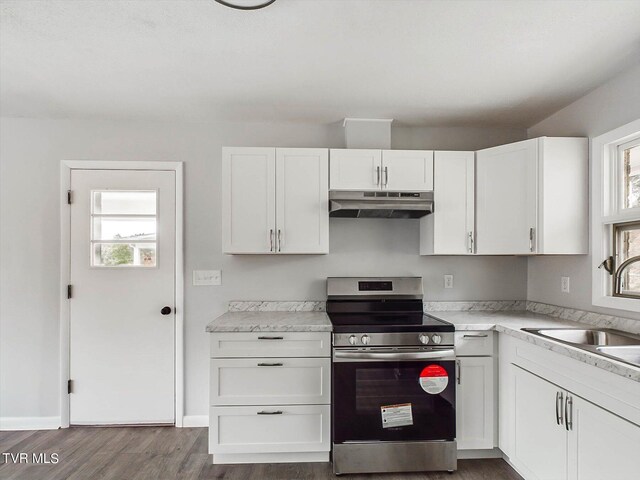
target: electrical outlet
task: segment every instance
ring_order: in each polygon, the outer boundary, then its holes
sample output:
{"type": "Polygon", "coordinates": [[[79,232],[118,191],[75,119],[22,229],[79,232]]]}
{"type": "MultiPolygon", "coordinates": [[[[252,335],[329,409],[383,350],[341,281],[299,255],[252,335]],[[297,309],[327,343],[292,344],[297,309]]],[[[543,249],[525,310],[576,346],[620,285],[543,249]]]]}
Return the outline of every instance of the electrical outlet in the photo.
{"type": "Polygon", "coordinates": [[[570,293],[570,277],[566,276],[562,276],[564,277],[561,277],[561,289],[562,293],[570,293]]]}
{"type": "Polygon", "coordinates": [[[454,276],[451,274],[445,274],[444,277],[444,288],[447,289],[452,289],[453,287],[454,276]]]}
{"type": "Polygon", "coordinates": [[[221,285],[221,270],[193,270],[193,286],[200,286],[221,285]]]}

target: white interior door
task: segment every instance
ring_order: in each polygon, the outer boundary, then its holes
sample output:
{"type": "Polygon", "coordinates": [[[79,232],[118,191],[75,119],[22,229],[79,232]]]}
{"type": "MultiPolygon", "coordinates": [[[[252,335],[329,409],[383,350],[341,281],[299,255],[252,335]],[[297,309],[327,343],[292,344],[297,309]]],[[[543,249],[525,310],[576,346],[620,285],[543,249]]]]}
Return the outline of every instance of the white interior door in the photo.
{"type": "Polygon", "coordinates": [[[175,247],[176,207],[175,171],[72,170],[70,281],[72,292],[70,303],[70,377],[74,385],[70,398],[70,424],[123,424],[174,423],[175,247]]]}

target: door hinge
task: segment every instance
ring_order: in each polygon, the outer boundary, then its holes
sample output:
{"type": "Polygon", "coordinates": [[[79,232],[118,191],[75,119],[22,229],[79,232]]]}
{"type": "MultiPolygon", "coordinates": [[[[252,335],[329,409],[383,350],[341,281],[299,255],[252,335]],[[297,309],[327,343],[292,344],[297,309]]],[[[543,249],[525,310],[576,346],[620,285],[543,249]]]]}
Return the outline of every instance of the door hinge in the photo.
{"type": "Polygon", "coordinates": [[[69,190],[67,192],[67,202],[69,205],[72,204],[72,192],[73,191],[69,190]]]}
{"type": "Polygon", "coordinates": [[[69,394],[73,393],[73,382],[70,378],[68,381],[67,387],[68,393],[69,394]]]}
{"type": "Polygon", "coordinates": [[[72,297],[72,285],[67,285],[67,299],[71,299],[72,297]]]}

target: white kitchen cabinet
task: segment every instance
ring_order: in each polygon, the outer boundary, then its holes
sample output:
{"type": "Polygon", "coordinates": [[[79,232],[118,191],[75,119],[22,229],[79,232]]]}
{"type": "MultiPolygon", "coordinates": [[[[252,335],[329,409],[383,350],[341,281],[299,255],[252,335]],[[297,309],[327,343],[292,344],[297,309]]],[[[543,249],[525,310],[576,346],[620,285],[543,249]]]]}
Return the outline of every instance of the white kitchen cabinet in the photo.
{"type": "Polygon", "coordinates": [[[434,151],[410,150],[382,150],[382,177],[381,182],[383,190],[392,191],[430,191],[434,190],[434,151]]]}
{"type": "Polygon", "coordinates": [[[577,396],[571,395],[573,424],[569,433],[568,451],[569,480],[593,480],[610,479],[631,480],[638,477],[638,455],[640,451],[640,427],[617,416],[577,396]]]}
{"type": "Polygon", "coordinates": [[[223,226],[223,252],[234,254],[283,254],[288,253],[313,254],[328,253],[329,244],[328,227],[328,149],[252,148],[223,148],[222,180],[223,226]]]}
{"type": "Polygon", "coordinates": [[[519,368],[515,368],[514,377],[515,381],[514,390],[514,422],[512,426],[513,431],[514,447],[510,460],[527,479],[546,480],[562,480],[567,478],[567,440],[565,426],[556,420],[556,398],[558,402],[558,414],[564,405],[564,396],[560,400],[560,394],[564,395],[563,389],[519,368]]]}
{"type": "Polygon", "coordinates": [[[435,151],[434,156],[434,179],[433,183],[434,197],[434,212],[420,219],[420,255],[461,255],[474,253],[475,221],[475,152],[435,151]]]}
{"type": "Polygon", "coordinates": [[[213,332],[210,339],[210,385],[209,448],[214,464],[238,463],[327,462],[330,454],[331,384],[331,332],[269,332],[213,332]]]}
{"type": "Polygon", "coordinates": [[[612,479],[629,480],[637,478],[637,455],[640,450],[640,427],[586,400],[519,367],[514,367],[513,405],[514,421],[512,426],[513,444],[510,461],[526,479],[547,480],[591,480],[612,479]]]}
{"type": "Polygon", "coordinates": [[[456,394],[457,398],[456,408],[457,434],[457,446],[458,450],[479,449],[492,449],[494,445],[495,416],[494,411],[495,407],[494,390],[494,357],[458,357],[457,359],[458,365],[458,374],[456,394]]]}
{"type": "Polygon", "coordinates": [[[416,192],[433,190],[433,151],[409,150],[379,150],[357,149],[330,149],[330,190],[381,191],[407,191],[416,192]]]}
{"type": "Polygon", "coordinates": [[[222,148],[222,192],[223,252],[228,253],[269,253],[273,251],[272,245],[275,226],[276,175],[275,166],[275,148],[222,148]]]}
{"type": "Polygon", "coordinates": [[[588,249],[588,140],[584,138],[564,138],[542,137],[477,151],[476,159],[476,253],[481,254],[586,254],[588,249]]]}
{"type": "Polygon", "coordinates": [[[269,405],[286,403],[291,404],[329,404],[331,358],[276,358],[217,358],[211,360],[210,371],[210,393],[211,405],[269,405]]]}
{"type": "Polygon", "coordinates": [[[382,151],[373,149],[330,149],[330,190],[339,190],[374,191],[381,189],[382,181],[382,151]]]}
{"type": "Polygon", "coordinates": [[[276,152],[276,241],[279,253],[329,253],[328,181],[328,149],[308,149],[278,148],[276,152]]]}

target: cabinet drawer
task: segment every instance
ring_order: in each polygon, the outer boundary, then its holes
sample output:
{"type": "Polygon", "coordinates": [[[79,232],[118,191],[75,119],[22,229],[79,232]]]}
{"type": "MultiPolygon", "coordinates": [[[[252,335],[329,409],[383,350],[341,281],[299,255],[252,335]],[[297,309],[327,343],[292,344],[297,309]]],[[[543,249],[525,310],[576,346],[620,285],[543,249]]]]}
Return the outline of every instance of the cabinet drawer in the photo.
{"type": "Polygon", "coordinates": [[[226,405],[258,405],[299,404],[330,404],[330,382],[331,362],[330,358],[286,358],[210,359],[210,395],[211,405],[217,406],[226,405]]]}
{"type": "Polygon", "coordinates": [[[488,356],[493,355],[493,331],[460,331],[455,333],[455,340],[456,356],[488,356]]]}
{"type": "Polygon", "coordinates": [[[309,405],[305,406],[275,405],[274,406],[210,407],[209,453],[218,454],[240,453],[319,452],[330,450],[330,405],[309,405]]]}
{"type": "Polygon", "coordinates": [[[331,332],[225,332],[211,334],[211,358],[238,357],[331,357],[331,332]]]}

